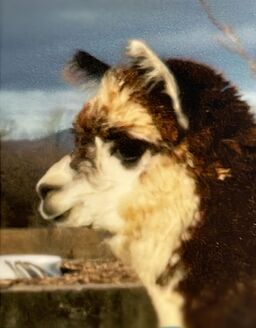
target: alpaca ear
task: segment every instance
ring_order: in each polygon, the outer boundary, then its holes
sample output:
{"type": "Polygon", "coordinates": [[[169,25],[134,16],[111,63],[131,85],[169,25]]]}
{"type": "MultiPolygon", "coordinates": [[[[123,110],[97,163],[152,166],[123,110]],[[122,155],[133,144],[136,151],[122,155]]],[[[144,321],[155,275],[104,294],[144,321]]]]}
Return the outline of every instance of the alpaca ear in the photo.
{"type": "Polygon", "coordinates": [[[133,66],[137,68],[142,72],[145,85],[149,87],[149,91],[157,82],[164,82],[164,91],[172,100],[174,110],[176,114],[177,120],[180,125],[183,129],[188,129],[189,124],[188,119],[182,110],[179,95],[179,88],[176,82],[175,76],[162,60],[142,41],[138,40],[131,40],[128,45],[127,50],[127,54],[132,61],[133,66]]]}
{"type": "Polygon", "coordinates": [[[80,50],[75,53],[73,57],[67,64],[64,68],[63,73],[63,77],[65,81],[72,85],[82,86],[89,83],[93,83],[101,79],[104,74],[110,67],[109,65],[101,61],[88,53],[80,50]]]}

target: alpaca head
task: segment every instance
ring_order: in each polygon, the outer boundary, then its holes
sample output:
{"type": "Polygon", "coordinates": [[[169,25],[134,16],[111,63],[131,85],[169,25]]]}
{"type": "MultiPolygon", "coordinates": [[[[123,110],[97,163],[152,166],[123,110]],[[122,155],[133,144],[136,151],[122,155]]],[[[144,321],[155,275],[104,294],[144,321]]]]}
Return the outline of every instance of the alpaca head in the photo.
{"type": "Polygon", "coordinates": [[[89,79],[101,78],[99,89],[95,97],[86,104],[76,118],[74,125],[74,130],[76,145],[72,154],[65,157],[51,168],[38,184],[38,189],[42,199],[40,211],[44,218],[65,224],[78,225],[90,225],[105,228],[114,229],[121,225],[122,220],[120,212],[126,197],[135,193],[138,185],[147,183],[149,171],[163,166],[167,166],[169,161],[173,161],[172,156],[180,135],[188,128],[188,121],[186,116],[182,111],[179,96],[179,89],[174,77],[163,62],[143,43],[139,41],[131,41],[127,53],[131,60],[129,65],[118,68],[111,68],[82,52],[77,53],[64,72],[65,76],[74,82],[87,83],[89,79]],[[106,215],[113,216],[112,223],[105,219],[106,215]]]}
{"type": "MultiPolygon", "coordinates": [[[[163,210],[169,194],[173,194],[174,202],[182,202],[176,206],[183,207],[180,191],[186,199],[194,190],[194,185],[184,179],[185,168],[177,162],[184,152],[179,142],[188,128],[189,122],[182,110],[179,95],[179,88],[172,73],[167,67],[143,42],[135,40],[129,43],[127,51],[130,62],[126,67],[111,68],[85,53],[79,51],[63,72],[68,79],[81,84],[100,77],[101,81],[96,96],[88,101],[78,115],[74,123],[75,148],[72,154],[65,156],[62,160],[51,167],[38,183],[37,189],[41,198],[40,213],[44,219],[53,221],[61,225],[84,226],[107,230],[113,233],[118,233],[136,221],[137,230],[146,223],[148,214],[163,210]],[[184,185],[184,192],[179,189],[184,185]]],[[[184,211],[192,213],[194,209],[185,207],[184,211]]],[[[175,225],[184,225],[175,218],[175,225]]]]}
{"type": "Polygon", "coordinates": [[[168,251],[163,255],[168,261],[170,248],[177,248],[179,240],[194,221],[198,206],[198,199],[195,192],[195,182],[187,167],[193,166],[193,161],[183,140],[189,127],[188,118],[182,109],[179,93],[179,87],[171,70],[141,41],[135,40],[130,42],[127,50],[128,64],[122,67],[112,68],[83,52],[77,53],[64,71],[65,77],[70,81],[83,84],[92,79],[101,79],[97,93],[82,109],[74,121],[75,147],[74,151],[52,166],[36,185],[41,199],[40,212],[43,218],[64,226],[89,226],[95,229],[102,229],[111,233],[113,237],[123,235],[121,245],[115,246],[117,252],[128,251],[127,240],[149,238],[153,239],[152,230],[156,238],[163,238],[169,241],[168,251]]]}

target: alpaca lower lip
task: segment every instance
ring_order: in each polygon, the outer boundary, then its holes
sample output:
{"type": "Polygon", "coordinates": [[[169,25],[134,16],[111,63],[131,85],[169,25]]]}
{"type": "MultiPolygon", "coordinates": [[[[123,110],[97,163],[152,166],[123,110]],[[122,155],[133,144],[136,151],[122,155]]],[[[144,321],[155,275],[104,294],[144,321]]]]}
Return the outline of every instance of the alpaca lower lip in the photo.
{"type": "Polygon", "coordinates": [[[71,210],[67,210],[67,211],[61,214],[53,219],[54,223],[57,222],[55,223],[60,223],[66,221],[69,215],[70,211],[71,210]]]}

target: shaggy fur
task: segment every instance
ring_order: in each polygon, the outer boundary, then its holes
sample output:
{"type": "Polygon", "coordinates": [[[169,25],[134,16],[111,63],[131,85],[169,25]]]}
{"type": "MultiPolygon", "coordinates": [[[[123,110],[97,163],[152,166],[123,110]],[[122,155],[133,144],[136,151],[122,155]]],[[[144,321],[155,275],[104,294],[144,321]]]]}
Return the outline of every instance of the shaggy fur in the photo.
{"type": "Polygon", "coordinates": [[[39,182],[37,188],[42,200],[40,210],[44,218],[52,220],[64,215],[64,225],[88,225],[109,231],[113,234],[109,242],[114,253],[124,261],[131,264],[145,285],[158,313],[160,326],[174,325],[189,328],[254,328],[256,324],[256,213],[256,126],[247,104],[241,100],[235,87],[222,76],[207,66],[194,62],[177,59],[162,61],[142,42],[135,40],[129,44],[128,55],[131,60],[130,64],[113,69],[102,63],[96,68],[87,67],[93,56],[78,53],[69,65],[71,76],[74,67],[82,69],[79,78],[96,71],[95,75],[102,78],[98,93],[84,107],[75,120],[76,147],[74,153],[53,166],[39,182]],[[51,215],[44,210],[51,205],[51,215]]]}
{"type": "Polygon", "coordinates": [[[254,327],[256,323],[256,315],[254,310],[256,306],[256,262],[255,258],[256,246],[256,128],[247,105],[239,99],[236,89],[221,77],[210,69],[202,65],[174,60],[168,62],[175,74],[183,94],[182,102],[183,108],[189,117],[190,125],[190,132],[187,137],[190,151],[194,159],[194,166],[193,171],[197,180],[198,195],[200,193],[202,219],[197,227],[193,230],[191,239],[183,244],[180,250],[182,260],[180,264],[186,267],[188,274],[186,279],[180,283],[178,288],[186,296],[185,316],[189,326],[197,328],[205,326],[207,321],[207,327],[254,327]],[[222,177],[218,175],[221,168],[228,170],[226,176],[222,177]]]}

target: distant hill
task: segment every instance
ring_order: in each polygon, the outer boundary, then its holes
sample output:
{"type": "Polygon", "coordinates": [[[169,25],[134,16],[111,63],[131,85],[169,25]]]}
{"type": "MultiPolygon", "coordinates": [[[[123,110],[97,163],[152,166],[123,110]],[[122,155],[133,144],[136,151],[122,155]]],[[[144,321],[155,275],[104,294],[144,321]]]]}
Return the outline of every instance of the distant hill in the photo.
{"type": "Polygon", "coordinates": [[[71,151],[73,147],[73,136],[68,129],[43,138],[32,140],[15,140],[1,141],[1,227],[16,227],[39,226],[45,225],[45,223],[39,216],[37,212],[38,200],[35,190],[35,186],[38,180],[49,167],[63,156],[71,151]]]}

